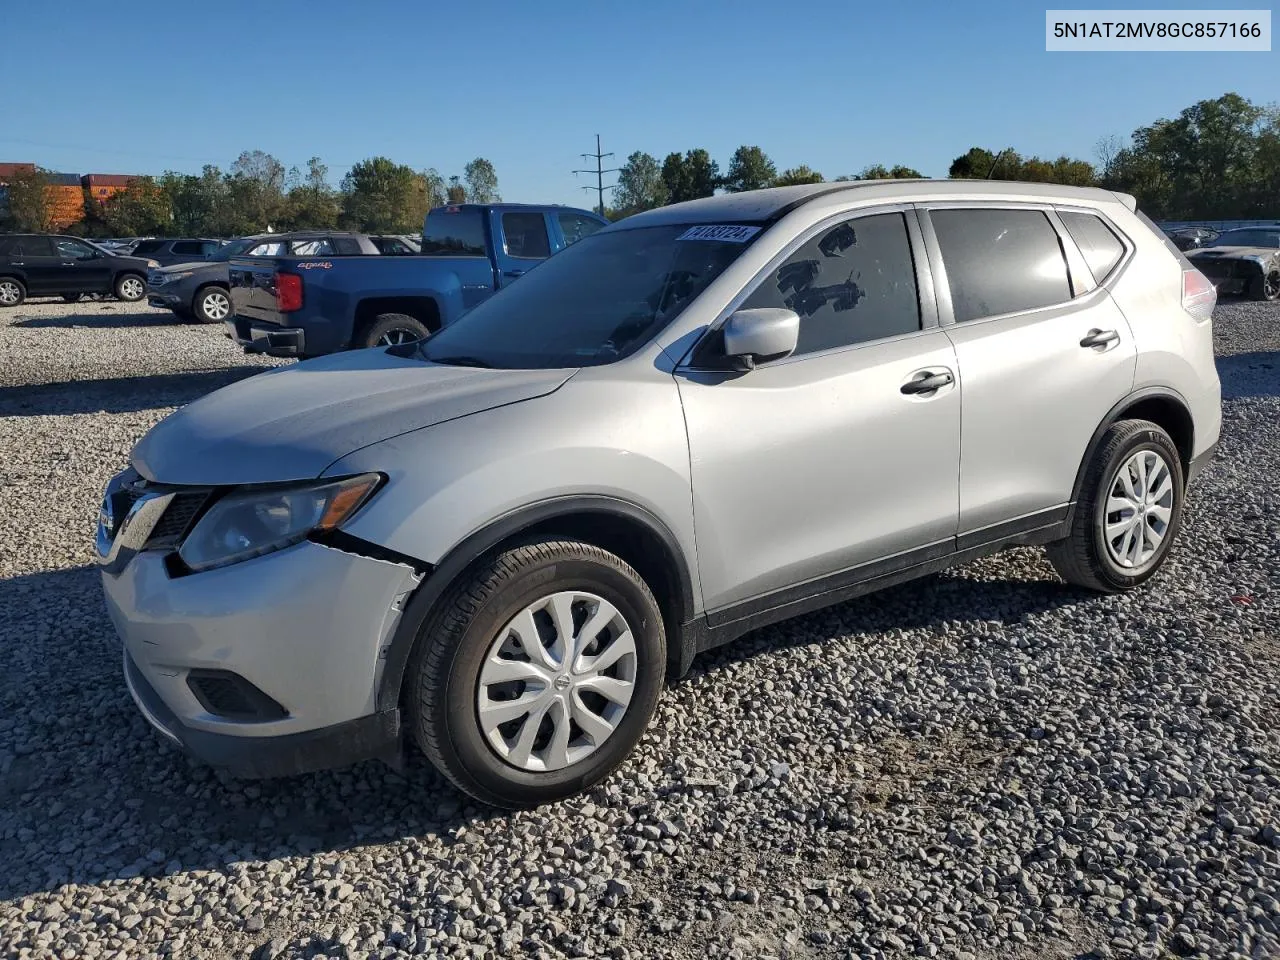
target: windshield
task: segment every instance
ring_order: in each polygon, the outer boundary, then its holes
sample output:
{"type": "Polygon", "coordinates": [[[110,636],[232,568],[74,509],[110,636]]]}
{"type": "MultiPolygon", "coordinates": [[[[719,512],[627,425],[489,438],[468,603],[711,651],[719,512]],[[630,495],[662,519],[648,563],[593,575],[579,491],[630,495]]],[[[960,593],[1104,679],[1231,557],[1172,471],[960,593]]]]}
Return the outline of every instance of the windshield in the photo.
{"type": "Polygon", "coordinates": [[[1280,248],[1280,229],[1240,229],[1225,232],[1219,235],[1207,245],[1212,247],[1235,246],[1280,248]]]}
{"type": "Polygon", "coordinates": [[[251,245],[255,242],[253,238],[244,238],[231,241],[223,245],[207,259],[216,262],[225,262],[249,249],[251,245]]]}
{"type": "Polygon", "coordinates": [[[542,369],[603,365],[623,358],[650,341],[751,245],[760,231],[760,226],[698,227],[667,225],[592,234],[555,255],[421,344],[421,354],[430,361],[500,368],[542,369]],[[696,231],[700,239],[685,238],[696,231]]]}

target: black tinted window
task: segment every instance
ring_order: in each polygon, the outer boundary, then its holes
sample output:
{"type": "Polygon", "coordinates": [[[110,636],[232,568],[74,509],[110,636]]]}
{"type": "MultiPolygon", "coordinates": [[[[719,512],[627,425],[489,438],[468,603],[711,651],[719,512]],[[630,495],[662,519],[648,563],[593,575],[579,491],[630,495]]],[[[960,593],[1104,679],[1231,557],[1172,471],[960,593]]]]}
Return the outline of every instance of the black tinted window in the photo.
{"type": "Polygon", "coordinates": [[[87,244],[70,238],[58,238],[55,245],[58,255],[64,259],[84,260],[93,258],[96,254],[95,250],[87,244]]]}
{"type": "Polygon", "coordinates": [[[143,256],[157,252],[165,246],[167,241],[161,240],[145,240],[138,243],[133,250],[133,255],[138,256],[143,256]]]}
{"type": "Polygon", "coordinates": [[[505,248],[508,255],[519,258],[542,259],[551,255],[545,219],[542,213],[504,213],[502,217],[502,227],[505,240],[505,248]]]}
{"type": "Polygon", "coordinates": [[[425,225],[422,250],[422,254],[438,256],[487,256],[482,211],[474,209],[442,208],[429,212],[425,225]]]}
{"type": "Polygon", "coordinates": [[[919,300],[909,240],[903,214],[894,213],[869,216],[848,221],[817,235],[798,250],[748,297],[744,308],[786,308],[795,311],[802,319],[796,355],[815,352],[920,330],[919,300]]]}
{"type": "Polygon", "coordinates": [[[566,246],[578,241],[602,228],[603,224],[594,219],[576,214],[561,213],[556,216],[564,238],[566,246]]]}
{"type": "Polygon", "coordinates": [[[171,250],[175,255],[195,255],[200,256],[205,253],[205,245],[198,241],[177,241],[173,243],[171,250]]]}
{"type": "Polygon", "coordinates": [[[1208,246],[1245,246],[1275,248],[1280,246],[1280,231],[1261,229],[1243,229],[1223,232],[1212,241],[1208,246]]]}
{"type": "Polygon", "coordinates": [[[16,251],[18,244],[17,238],[10,236],[0,236],[0,255],[10,255],[16,251]]]}
{"type": "Polygon", "coordinates": [[[40,236],[25,236],[20,239],[19,250],[23,256],[45,256],[50,257],[56,254],[50,237],[40,236]]]}
{"type": "Polygon", "coordinates": [[[930,215],[941,250],[949,284],[956,322],[1027,310],[1067,301],[1071,296],[1066,265],[1056,231],[1044,213],[1036,210],[977,209],[969,210],[933,210],[930,215]]]}
{"type": "Polygon", "coordinates": [[[362,251],[359,241],[351,237],[336,237],[331,239],[337,254],[346,255],[359,255],[362,251]]]}
{"type": "Polygon", "coordinates": [[[1125,248],[1120,240],[1100,217],[1089,214],[1069,212],[1060,212],[1060,216],[1084,257],[1095,279],[1100,282],[1107,277],[1123,258],[1125,248]]]}

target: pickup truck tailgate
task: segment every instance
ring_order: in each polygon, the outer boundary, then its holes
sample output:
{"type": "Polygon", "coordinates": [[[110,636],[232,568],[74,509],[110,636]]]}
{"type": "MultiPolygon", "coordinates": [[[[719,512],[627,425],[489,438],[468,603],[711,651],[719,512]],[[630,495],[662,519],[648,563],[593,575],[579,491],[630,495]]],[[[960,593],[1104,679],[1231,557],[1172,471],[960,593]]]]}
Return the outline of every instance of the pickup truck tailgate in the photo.
{"type": "Polygon", "coordinates": [[[276,309],[276,296],[275,281],[276,263],[269,259],[232,259],[229,264],[229,285],[235,314],[257,320],[278,324],[282,323],[282,317],[276,309]]]}

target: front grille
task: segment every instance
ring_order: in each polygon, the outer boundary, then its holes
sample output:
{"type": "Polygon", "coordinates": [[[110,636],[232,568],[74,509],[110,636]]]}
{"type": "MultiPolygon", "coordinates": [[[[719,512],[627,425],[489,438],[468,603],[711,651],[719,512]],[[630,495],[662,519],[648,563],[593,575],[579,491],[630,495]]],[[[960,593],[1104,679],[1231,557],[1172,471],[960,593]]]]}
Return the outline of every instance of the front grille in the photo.
{"type": "Polygon", "coordinates": [[[187,682],[189,688],[205,710],[214,715],[234,720],[260,722],[281,719],[287,716],[287,711],[278,703],[243,677],[229,671],[199,669],[189,671],[187,682]]]}
{"type": "Polygon", "coordinates": [[[176,547],[180,544],[209,495],[207,490],[177,493],[156,525],[147,541],[145,549],[157,549],[176,547]]]}

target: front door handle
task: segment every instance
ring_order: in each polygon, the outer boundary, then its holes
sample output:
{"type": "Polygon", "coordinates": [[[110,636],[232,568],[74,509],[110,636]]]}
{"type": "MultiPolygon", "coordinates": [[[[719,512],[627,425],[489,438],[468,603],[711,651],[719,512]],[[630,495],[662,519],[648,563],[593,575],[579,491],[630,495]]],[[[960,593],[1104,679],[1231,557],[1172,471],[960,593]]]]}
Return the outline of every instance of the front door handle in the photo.
{"type": "Polygon", "coordinates": [[[72,261],[61,261],[61,265],[65,267],[72,267],[76,266],[76,262],[72,261]]]}
{"type": "Polygon", "coordinates": [[[932,393],[943,387],[954,383],[954,377],[950,371],[945,369],[940,371],[925,371],[903,384],[900,389],[903,394],[914,395],[932,393]]]}
{"type": "Polygon", "coordinates": [[[1080,341],[1080,346],[1084,348],[1105,347],[1120,340],[1120,334],[1114,330],[1102,330],[1094,328],[1080,341]]]}
{"type": "Polygon", "coordinates": [[[510,278],[517,278],[525,274],[525,270],[521,269],[509,270],[504,272],[503,276],[510,278]]]}
{"type": "Polygon", "coordinates": [[[10,264],[15,267],[20,266],[25,266],[25,263],[22,261],[18,261],[10,261],[10,264]]]}

